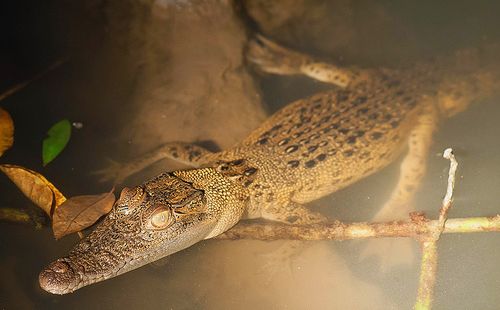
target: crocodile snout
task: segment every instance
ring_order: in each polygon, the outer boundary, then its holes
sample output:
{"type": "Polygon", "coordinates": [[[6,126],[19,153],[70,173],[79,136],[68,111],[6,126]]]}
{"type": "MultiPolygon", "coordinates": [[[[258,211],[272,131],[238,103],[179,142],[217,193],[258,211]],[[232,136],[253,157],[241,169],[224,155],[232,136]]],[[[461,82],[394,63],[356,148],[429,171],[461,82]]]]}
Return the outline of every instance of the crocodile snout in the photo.
{"type": "Polygon", "coordinates": [[[70,264],[63,259],[58,259],[60,260],[55,261],[50,264],[40,273],[39,278],[39,283],[41,288],[48,292],[55,294],[65,294],[73,291],[78,288],[81,279],[79,275],[70,265],[70,264]]]}

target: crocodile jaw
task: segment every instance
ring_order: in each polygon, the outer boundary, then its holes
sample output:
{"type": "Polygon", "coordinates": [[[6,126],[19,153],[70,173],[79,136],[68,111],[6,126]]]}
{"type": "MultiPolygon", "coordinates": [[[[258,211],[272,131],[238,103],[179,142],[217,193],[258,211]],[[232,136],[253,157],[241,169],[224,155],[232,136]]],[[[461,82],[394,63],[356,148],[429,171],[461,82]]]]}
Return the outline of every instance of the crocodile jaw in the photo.
{"type": "MultiPolygon", "coordinates": [[[[172,230],[168,234],[175,237],[166,239],[160,244],[156,243],[149,251],[141,251],[125,257],[126,253],[122,252],[124,241],[106,240],[110,242],[103,242],[104,239],[100,235],[101,245],[98,250],[88,244],[96,238],[95,234],[101,232],[100,227],[83,240],[65,257],[58,259],[47,266],[39,275],[39,283],[41,288],[50,293],[60,295],[70,293],[82,287],[108,279],[140,267],[186,248],[204,239],[215,227],[216,221],[209,218],[195,220],[191,225],[185,226],[190,228],[182,232],[178,229],[172,230]]],[[[138,239],[129,243],[130,250],[138,239]]]]}

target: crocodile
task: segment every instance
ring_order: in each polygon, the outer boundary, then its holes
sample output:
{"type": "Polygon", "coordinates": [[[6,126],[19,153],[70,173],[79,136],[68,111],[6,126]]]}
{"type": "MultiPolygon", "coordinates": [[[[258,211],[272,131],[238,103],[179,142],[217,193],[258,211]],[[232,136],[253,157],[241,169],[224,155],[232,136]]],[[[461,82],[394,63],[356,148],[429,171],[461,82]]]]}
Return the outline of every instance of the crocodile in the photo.
{"type": "Polygon", "coordinates": [[[481,64],[471,51],[416,64],[410,68],[394,69],[367,69],[335,66],[279,45],[261,36],[257,36],[249,43],[247,59],[260,71],[282,75],[303,74],[321,81],[334,84],[331,89],[291,103],[275,113],[245,139],[230,149],[213,153],[195,144],[176,142],[168,143],[135,162],[110,168],[119,181],[160,159],[169,158],[190,165],[188,169],[164,173],[138,186],[123,189],[112,210],[92,232],[78,243],[68,255],[49,264],[39,275],[40,286],[52,294],[66,294],[86,286],[124,273],[186,248],[198,242],[221,234],[243,219],[262,219],[300,225],[323,222],[327,219],[322,214],[309,210],[305,204],[335,192],[382,169],[406,152],[401,165],[399,182],[380,214],[397,214],[408,211],[401,207],[412,197],[425,170],[425,159],[433,136],[439,122],[464,110],[470,103],[480,101],[492,95],[499,85],[499,77],[489,64],[481,64]]]}

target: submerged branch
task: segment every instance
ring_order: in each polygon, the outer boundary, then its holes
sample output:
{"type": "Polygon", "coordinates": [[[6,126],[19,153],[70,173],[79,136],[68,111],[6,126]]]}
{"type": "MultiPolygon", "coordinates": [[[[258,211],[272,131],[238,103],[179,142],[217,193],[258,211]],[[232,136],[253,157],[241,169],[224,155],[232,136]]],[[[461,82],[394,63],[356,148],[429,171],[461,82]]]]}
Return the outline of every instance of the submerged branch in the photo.
{"type": "Polygon", "coordinates": [[[67,58],[63,58],[58,60],[53,63],[47,68],[41,72],[37,74],[32,78],[23,82],[21,82],[15,85],[1,93],[0,94],[0,101],[1,101],[14,94],[21,90],[31,83],[39,79],[49,72],[53,70],[63,64],[69,59],[67,58]]]}
{"type": "Polygon", "coordinates": [[[34,213],[32,214],[26,211],[12,208],[0,208],[0,222],[7,222],[25,224],[34,225],[36,229],[40,229],[43,225],[45,221],[44,221],[43,217],[39,216],[34,213]]]}
{"type": "Polygon", "coordinates": [[[415,305],[415,310],[424,310],[431,309],[434,293],[434,289],[436,280],[438,260],[437,246],[437,242],[445,229],[448,213],[452,205],[453,193],[455,181],[455,176],[458,165],[451,148],[444,150],[443,157],[451,162],[448,175],[447,189],[446,194],[443,200],[439,215],[438,224],[427,236],[422,236],[421,239],[422,250],[421,267],[419,282],[419,286],[417,298],[415,305]]]}
{"type": "MultiPolygon", "coordinates": [[[[232,240],[241,239],[272,240],[340,240],[373,238],[392,237],[416,237],[420,235],[425,235],[439,227],[440,224],[438,220],[427,220],[422,215],[414,216],[410,221],[394,221],[382,223],[370,223],[366,222],[348,223],[343,223],[338,221],[326,223],[309,225],[291,225],[276,223],[249,223],[243,222],[213,239],[228,239],[232,240]]],[[[469,233],[495,231],[500,232],[500,214],[492,217],[458,218],[446,221],[443,233],[469,233]]]]}

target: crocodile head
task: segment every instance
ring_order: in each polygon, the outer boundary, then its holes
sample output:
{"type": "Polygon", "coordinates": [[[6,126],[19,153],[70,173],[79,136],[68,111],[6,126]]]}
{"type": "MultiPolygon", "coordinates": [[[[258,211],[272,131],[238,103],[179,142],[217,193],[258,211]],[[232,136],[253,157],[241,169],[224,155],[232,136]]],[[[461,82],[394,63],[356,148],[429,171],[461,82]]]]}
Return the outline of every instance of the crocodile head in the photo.
{"type": "Polygon", "coordinates": [[[72,292],[84,286],[114,277],[186,248],[201,240],[213,237],[232,227],[240,218],[244,209],[246,199],[238,186],[210,168],[164,173],[141,186],[123,189],[120,196],[112,210],[92,233],[78,243],[68,255],[49,264],[39,275],[40,287],[53,294],[64,294],[72,292]]]}

